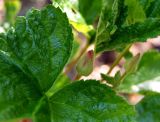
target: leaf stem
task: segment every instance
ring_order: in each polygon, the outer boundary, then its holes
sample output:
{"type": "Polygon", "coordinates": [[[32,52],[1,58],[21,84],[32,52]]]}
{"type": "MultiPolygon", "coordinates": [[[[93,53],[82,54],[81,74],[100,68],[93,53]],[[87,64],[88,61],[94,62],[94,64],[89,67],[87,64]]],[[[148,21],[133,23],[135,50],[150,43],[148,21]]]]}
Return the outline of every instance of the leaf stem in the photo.
{"type": "Polygon", "coordinates": [[[119,54],[119,55],[114,62],[107,73],[109,75],[112,71],[115,66],[119,63],[123,56],[127,53],[130,48],[132,44],[129,44],[123,51],[123,52],[119,54]]]}
{"type": "Polygon", "coordinates": [[[70,62],[67,67],[65,71],[65,74],[68,74],[76,64],[82,55],[85,53],[89,46],[88,42],[83,49],[81,51],[78,56],[74,59],[72,59],[74,60],[70,62]]]}

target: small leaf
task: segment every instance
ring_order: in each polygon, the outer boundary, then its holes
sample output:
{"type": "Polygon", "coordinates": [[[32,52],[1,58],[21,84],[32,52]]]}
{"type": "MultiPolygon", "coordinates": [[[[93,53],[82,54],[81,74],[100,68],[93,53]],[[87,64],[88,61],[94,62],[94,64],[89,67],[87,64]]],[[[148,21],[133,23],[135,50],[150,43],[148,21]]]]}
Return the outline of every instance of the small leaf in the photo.
{"type": "Polygon", "coordinates": [[[119,88],[120,91],[125,92],[130,92],[132,91],[132,87],[133,85],[137,85],[141,83],[143,83],[147,81],[152,81],[156,78],[160,76],[160,68],[157,67],[160,67],[160,61],[159,63],[160,57],[160,53],[157,51],[150,51],[146,53],[142,56],[138,66],[136,72],[134,72],[126,76],[123,82],[119,88]]]}
{"type": "Polygon", "coordinates": [[[109,76],[105,74],[101,74],[101,77],[104,79],[102,80],[108,81],[106,82],[110,84],[114,87],[112,88],[115,88],[121,84],[117,81],[119,81],[121,77],[119,70],[115,75],[114,77],[109,76]]]}
{"type": "Polygon", "coordinates": [[[152,92],[152,93],[147,94],[141,102],[136,105],[136,109],[138,113],[137,121],[140,122],[159,122],[160,120],[159,116],[160,114],[160,93],[156,93],[152,92]]]}
{"type": "Polygon", "coordinates": [[[100,84],[99,81],[90,80],[88,81],[79,81],[65,87],[59,91],[54,94],[49,100],[49,101],[45,100],[46,104],[42,105],[38,112],[36,113],[44,113],[38,115],[40,121],[37,122],[44,122],[40,120],[42,119],[43,121],[43,117],[50,118],[51,121],[55,122],[70,121],[68,122],[84,121],[88,122],[107,121],[118,121],[131,122],[135,122],[135,111],[133,106],[129,105],[128,104],[124,99],[119,96],[117,96],[115,92],[105,85],[100,84]],[[46,108],[50,109],[47,111],[46,108]],[[51,112],[49,114],[48,111],[49,111],[51,112]],[[44,116],[39,116],[39,115],[43,115],[44,116]],[[45,106],[47,107],[42,107],[45,106]]]}
{"type": "Polygon", "coordinates": [[[146,19],[145,10],[144,12],[143,8],[140,3],[139,0],[125,0],[125,5],[127,6],[128,10],[127,14],[129,15],[127,16],[126,21],[127,25],[128,25],[134,24],[138,22],[142,22],[146,19]]]}
{"type": "Polygon", "coordinates": [[[11,24],[14,24],[15,20],[15,19],[17,15],[20,10],[21,6],[21,4],[20,0],[5,0],[5,7],[6,15],[5,13],[6,21],[7,21],[11,24]]]}
{"type": "Polygon", "coordinates": [[[138,54],[132,58],[131,59],[126,66],[126,68],[125,73],[126,71],[128,75],[129,74],[132,73],[136,71],[140,60],[140,54],[138,54]]]}

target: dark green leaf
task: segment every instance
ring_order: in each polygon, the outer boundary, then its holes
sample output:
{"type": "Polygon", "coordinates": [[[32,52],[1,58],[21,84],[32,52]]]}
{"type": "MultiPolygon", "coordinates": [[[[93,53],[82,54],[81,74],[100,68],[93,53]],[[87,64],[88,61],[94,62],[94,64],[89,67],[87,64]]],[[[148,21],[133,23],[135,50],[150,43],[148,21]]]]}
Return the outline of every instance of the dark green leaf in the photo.
{"type": "Polygon", "coordinates": [[[7,34],[7,42],[12,53],[24,66],[32,75],[34,77],[37,79],[42,90],[43,91],[45,91],[49,89],[63,68],[69,57],[71,52],[72,42],[72,33],[66,17],[60,10],[55,8],[51,5],[50,5],[40,11],[35,9],[33,9],[28,12],[26,17],[18,17],[16,22],[15,29],[10,29],[10,30],[7,34]]]}
{"type": "Polygon", "coordinates": [[[148,3],[149,5],[146,11],[147,18],[148,17],[158,17],[159,19],[160,15],[160,0],[149,0],[148,3]]]}
{"type": "Polygon", "coordinates": [[[33,118],[34,122],[53,122],[51,119],[51,113],[52,115],[48,101],[46,97],[43,97],[39,102],[39,103],[35,110],[33,114],[33,118]]]}
{"type": "Polygon", "coordinates": [[[141,102],[136,105],[136,109],[138,113],[137,121],[140,122],[159,122],[160,120],[160,116],[159,118],[160,112],[160,93],[153,93],[153,92],[149,94],[145,96],[145,97],[141,102]]]}
{"type": "Polygon", "coordinates": [[[5,35],[6,34],[0,33],[0,51],[3,51],[7,52],[8,50],[7,43],[5,39],[6,38],[5,35]]]}
{"type": "Polygon", "coordinates": [[[139,41],[145,41],[149,38],[152,38],[158,36],[160,33],[160,27],[159,29],[160,23],[160,19],[148,19],[146,20],[142,23],[137,23],[130,26],[124,27],[118,30],[112,37],[112,42],[111,40],[109,48],[113,49],[118,48],[122,48],[126,45],[130,43],[136,42],[139,41]]]}
{"type": "Polygon", "coordinates": [[[139,84],[147,81],[151,81],[160,76],[160,68],[157,67],[160,67],[160,53],[157,51],[151,51],[146,53],[142,56],[142,57],[139,63],[139,65],[136,72],[133,73],[128,75],[124,80],[119,89],[124,92],[128,92],[131,91],[131,87],[134,85],[138,85],[139,84]]]}
{"type": "Polygon", "coordinates": [[[79,11],[85,19],[87,24],[93,24],[93,23],[99,16],[101,11],[102,5],[102,0],[79,0],[79,11]]]}
{"type": "Polygon", "coordinates": [[[142,41],[146,41],[148,38],[152,38],[158,36],[160,33],[160,19],[155,19],[151,18],[146,20],[142,23],[137,23],[130,26],[126,26],[119,29],[115,32],[112,36],[110,41],[106,43],[100,43],[101,46],[98,46],[97,44],[97,51],[108,50],[113,50],[122,49],[129,44],[132,43],[139,41],[144,42],[142,41]]]}
{"type": "Polygon", "coordinates": [[[108,83],[114,86],[112,87],[115,88],[119,85],[120,85],[118,81],[119,81],[121,76],[120,73],[121,72],[117,72],[114,77],[109,76],[105,74],[101,74],[101,76],[103,79],[104,80],[108,83]]]}
{"type": "MultiPolygon", "coordinates": [[[[50,117],[52,122],[60,122],[67,121],[72,122],[83,121],[90,122],[105,121],[109,122],[110,121],[120,121],[131,122],[135,122],[135,114],[134,107],[130,105],[122,98],[116,95],[117,94],[105,85],[100,84],[98,81],[91,80],[89,81],[79,81],[65,87],[59,91],[54,94],[49,100],[47,103],[47,99],[46,101],[46,105],[43,106],[49,107],[48,106],[48,102],[49,102],[50,111],[51,113],[51,117],[50,114],[46,114],[50,117]]],[[[37,113],[40,113],[47,110],[46,109],[46,108],[42,109],[37,113]]]]}
{"type": "Polygon", "coordinates": [[[158,11],[160,8],[159,6],[160,2],[156,1],[156,0],[152,2],[149,0],[147,1],[143,0],[137,1],[139,0],[127,0],[123,1],[113,0],[109,4],[109,0],[107,5],[106,5],[104,10],[102,11],[97,31],[96,40],[96,51],[97,53],[102,51],[109,50],[121,50],[127,45],[131,43],[142,41],[146,41],[148,38],[152,38],[158,36],[160,33],[160,27],[159,29],[160,24],[159,13],[158,11]],[[146,6],[150,6],[147,10],[150,12],[149,8],[153,9],[152,15],[151,12],[149,17],[146,12],[145,9],[146,6]],[[120,19],[120,23],[118,23],[119,21],[120,19]]]}
{"type": "Polygon", "coordinates": [[[16,118],[25,117],[31,116],[30,115],[34,109],[34,108],[41,96],[41,94],[39,90],[34,83],[33,79],[30,78],[23,73],[21,69],[17,66],[16,62],[13,62],[10,58],[10,57],[2,53],[0,53],[0,121],[5,120],[16,118]]]}
{"type": "Polygon", "coordinates": [[[121,26],[121,24],[123,24],[125,20],[126,14],[126,7],[124,5],[124,0],[118,1],[120,0],[109,0],[104,2],[104,6],[101,13],[99,22],[96,36],[96,52],[99,52],[107,48],[111,44],[109,44],[111,40],[111,35],[112,35],[116,32],[117,28],[121,26]]]}
{"type": "MultiPolygon", "coordinates": [[[[54,8],[51,4],[40,11],[35,9],[30,10],[25,17],[19,17],[17,18],[15,27],[9,29],[8,33],[0,36],[0,97],[0,121],[3,122],[9,120],[21,118],[26,117],[32,117],[32,114],[37,112],[39,109],[44,103],[40,102],[47,98],[43,98],[44,92],[48,91],[57,77],[60,73],[68,59],[71,51],[72,43],[72,35],[71,28],[68,22],[67,16],[57,8],[54,8]]],[[[41,113],[37,113],[38,115],[42,115],[41,113]]]]}

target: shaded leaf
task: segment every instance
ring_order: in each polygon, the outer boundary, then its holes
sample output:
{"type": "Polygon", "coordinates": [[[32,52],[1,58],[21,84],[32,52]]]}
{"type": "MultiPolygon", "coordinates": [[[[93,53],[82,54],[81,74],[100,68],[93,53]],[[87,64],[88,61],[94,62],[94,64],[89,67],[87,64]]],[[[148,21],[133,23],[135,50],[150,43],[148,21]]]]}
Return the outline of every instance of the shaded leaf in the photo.
{"type": "Polygon", "coordinates": [[[133,85],[137,85],[141,83],[148,82],[146,81],[151,81],[160,76],[160,69],[157,67],[160,67],[160,61],[159,63],[160,57],[160,53],[157,51],[151,51],[146,53],[142,56],[142,57],[140,61],[137,69],[136,72],[129,74],[124,80],[119,89],[119,90],[124,92],[128,92],[132,91],[132,87],[133,85]]]}
{"type": "Polygon", "coordinates": [[[116,88],[119,84],[120,86],[119,81],[121,77],[120,72],[117,72],[114,77],[109,76],[105,74],[101,74],[101,77],[104,79],[102,80],[108,81],[106,82],[110,84],[113,85],[113,88],[116,88]]]}
{"type": "Polygon", "coordinates": [[[160,112],[160,93],[156,93],[152,92],[152,93],[147,94],[141,102],[136,105],[136,109],[138,114],[137,121],[140,122],[159,122],[160,120],[160,116],[159,118],[160,112]]]}
{"type": "Polygon", "coordinates": [[[157,36],[160,34],[160,30],[159,28],[160,24],[160,20],[158,15],[149,16],[145,10],[146,9],[144,5],[150,6],[150,7],[156,11],[155,14],[157,14],[160,12],[156,12],[159,10],[158,4],[158,1],[153,1],[149,0],[147,1],[143,0],[137,1],[139,0],[132,0],[118,1],[115,0],[111,2],[113,3],[108,3],[104,10],[102,11],[97,31],[96,40],[96,51],[97,53],[103,51],[117,50],[121,50],[129,44],[136,42],[146,41],[148,38],[152,38],[157,36]],[[118,20],[124,20],[118,24],[118,20]],[[118,9],[116,6],[115,2],[117,2],[118,9]],[[154,3],[156,5],[151,5],[154,3]],[[109,8],[111,9],[106,9],[109,8]],[[116,14],[111,14],[114,13],[116,14]]]}
{"type": "Polygon", "coordinates": [[[111,35],[112,35],[116,32],[117,28],[121,26],[125,20],[126,14],[125,16],[126,7],[124,5],[124,0],[121,1],[117,0],[109,0],[104,2],[104,6],[101,13],[98,25],[96,37],[96,52],[99,52],[107,48],[108,48],[109,44],[111,40],[111,35]]]}
{"type": "Polygon", "coordinates": [[[34,109],[34,108],[41,96],[41,94],[39,90],[34,83],[33,79],[32,79],[24,74],[21,69],[17,66],[17,62],[13,62],[7,55],[0,53],[0,96],[0,121],[2,121],[15,118],[27,117],[31,115],[30,114],[34,109]]]}
{"type": "Polygon", "coordinates": [[[93,1],[87,0],[79,0],[79,11],[85,19],[87,24],[93,24],[94,20],[95,22],[96,20],[99,16],[101,12],[102,5],[102,1],[104,0],[91,0],[93,1]]]}
{"type": "Polygon", "coordinates": [[[160,0],[149,0],[148,3],[149,5],[146,11],[147,18],[148,17],[155,17],[159,18],[160,16],[160,12],[159,14],[160,8],[160,0]]]}

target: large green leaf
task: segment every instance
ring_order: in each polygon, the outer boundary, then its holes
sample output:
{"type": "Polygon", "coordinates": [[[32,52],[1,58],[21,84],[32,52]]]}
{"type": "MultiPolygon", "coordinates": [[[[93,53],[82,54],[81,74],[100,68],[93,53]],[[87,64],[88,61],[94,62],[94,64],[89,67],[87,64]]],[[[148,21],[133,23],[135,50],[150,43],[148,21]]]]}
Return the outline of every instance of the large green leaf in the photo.
{"type": "Polygon", "coordinates": [[[14,61],[10,59],[10,57],[2,53],[0,53],[0,121],[8,120],[8,119],[24,117],[29,117],[34,108],[41,96],[41,94],[39,90],[35,84],[34,86],[34,79],[31,78],[24,74],[21,69],[16,65],[18,65],[17,62],[12,62],[14,61]]]}
{"type": "Polygon", "coordinates": [[[27,14],[26,17],[18,17],[16,22],[15,29],[10,29],[8,33],[7,34],[7,42],[14,58],[15,58],[21,62],[24,66],[30,73],[31,75],[37,79],[42,90],[43,91],[45,91],[49,89],[63,68],[69,57],[71,52],[72,42],[72,33],[65,14],[61,13],[61,11],[60,10],[55,8],[51,5],[50,5],[40,11],[35,9],[30,10],[27,14]]]}
{"type": "Polygon", "coordinates": [[[157,14],[159,14],[158,9],[159,11],[159,6],[156,4],[159,4],[160,2],[148,0],[149,1],[141,0],[124,0],[126,1],[116,0],[113,1],[109,3],[105,7],[104,11],[102,11],[97,31],[96,40],[96,51],[97,53],[102,51],[109,50],[120,50],[124,48],[128,44],[140,41],[145,41],[149,38],[157,37],[160,33],[160,27],[159,29],[160,24],[160,20],[158,15],[157,14]],[[147,11],[151,12],[149,8],[155,9],[151,14],[150,12],[148,16],[147,11]],[[119,7],[115,7],[116,3],[117,3],[119,7]],[[150,6],[148,8],[144,8],[148,6],[150,6]],[[152,13],[153,13],[157,15],[152,15],[152,13]],[[118,23],[118,20],[120,20],[120,23],[118,23]],[[116,13],[114,14],[111,13],[116,13]]]}
{"type": "Polygon", "coordinates": [[[160,93],[156,93],[152,92],[152,93],[147,94],[143,100],[139,103],[136,105],[136,109],[138,114],[137,121],[140,122],[159,122],[160,120],[160,116],[159,118],[160,112],[160,93]]]}
{"type": "Polygon", "coordinates": [[[142,57],[139,63],[139,65],[136,72],[133,73],[128,75],[124,80],[120,87],[119,86],[120,91],[127,92],[129,92],[133,89],[131,89],[133,85],[137,85],[144,82],[149,81],[151,81],[160,76],[160,53],[157,51],[152,51],[145,53],[142,57]]]}
{"type": "Polygon", "coordinates": [[[44,99],[45,94],[49,89],[63,68],[69,57],[71,52],[72,42],[72,35],[71,28],[69,24],[68,20],[65,14],[61,12],[59,8],[55,8],[51,5],[49,5],[40,11],[35,9],[30,10],[25,17],[19,17],[17,18],[15,27],[11,28],[6,34],[1,34],[0,37],[0,99],[0,121],[3,122],[6,120],[9,120],[26,117],[32,117],[31,115],[37,110],[41,103],[42,99],[44,99]]]}
{"type": "Polygon", "coordinates": [[[133,106],[129,105],[128,104],[124,99],[119,96],[117,96],[115,92],[105,85],[100,84],[99,81],[90,80],[88,81],[79,81],[65,87],[59,91],[54,94],[49,100],[44,100],[42,105],[35,114],[35,120],[37,120],[37,122],[43,122],[43,118],[50,118],[50,121],[55,122],[60,122],[67,121],[72,122],[83,121],[90,122],[105,121],[107,122],[112,121],[116,121],[123,122],[121,121],[130,122],[135,122],[135,111],[133,106]]]}

